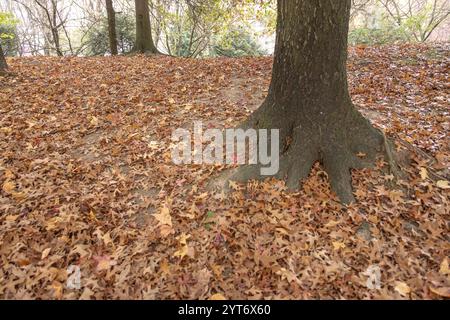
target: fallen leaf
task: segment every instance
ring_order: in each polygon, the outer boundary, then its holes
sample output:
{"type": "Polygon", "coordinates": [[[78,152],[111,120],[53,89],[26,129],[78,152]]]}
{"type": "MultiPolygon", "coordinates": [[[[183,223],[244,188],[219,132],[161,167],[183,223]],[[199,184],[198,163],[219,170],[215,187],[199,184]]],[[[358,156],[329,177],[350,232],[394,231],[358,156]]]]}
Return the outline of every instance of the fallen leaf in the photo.
{"type": "Polygon", "coordinates": [[[422,180],[424,180],[428,179],[428,173],[426,168],[422,167],[420,169],[420,175],[422,180]]]}
{"type": "Polygon", "coordinates": [[[7,193],[9,194],[13,193],[13,192],[15,189],[15,185],[12,181],[8,180],[4,182],[3,185],[2,189],[7,193]]]}
{"type": "Polygon", "coordinates": [[[211,300],[228,300],[222,295],[223,294],[217,293],[213,295],[208,299],[211,300]]]}
{"type": "Polygon", "coordinates": [[[97,263],[96,270],[100,272],[101,271],[105,270],[109,270],[110,267],[116,264],[115,261],[111,260],[111,259],[109,256],[105,255],[101,256],[94,256],[93,258],[97,263]]]}
{"type": "Polygon", "coordinates": [[[437,187],[438,187],[442,189],[449,189],[450,187],[449,182],[445,180],[440,180],[436,182],[437,187]]]}
{"type": "Polygon", "coordinates": [[[442,296],[440,297],[450,298],[450,287],[435,287],[431,286],[429,287],[430,291],[431,291],[437,295],[442,296]]]}
{"type": "Polygon", "coordinates": [[[332,243],[334,250],[338,250],[343,249],[346,247],[345,243],[337,241],[336,241],[332,242],[332,243]]]}
{"type": "Polygon", "coordinates": [[[411,291],[410,287],[405,283],[403,282],[396,282],[396,285],[394,289],[402,295],[405,296],[407,296],[411,291]]]}
{"type": "Polygon", "coordinates": [[[446,256],[442,262],[440,266],[440,268],[439,272],[444,275],[448,275],[450,274],[448,258],[446,256]]]}
{"type": "Polygon", "coordinates": [[[154,218],[158,221],[160,225],[167,225],[171,227],[172,227],[172,219],[170,215],[170,211],[168,207],[167,209],[167,206],[163,206],[158,214],[153,214],[154,218]]]}
{"type": "Polygon", "coordinates": [[[41,256],[41,260],[45,259],[49,254],[51,250],[51,248],[47,248],[43,250],[41,256]]]}

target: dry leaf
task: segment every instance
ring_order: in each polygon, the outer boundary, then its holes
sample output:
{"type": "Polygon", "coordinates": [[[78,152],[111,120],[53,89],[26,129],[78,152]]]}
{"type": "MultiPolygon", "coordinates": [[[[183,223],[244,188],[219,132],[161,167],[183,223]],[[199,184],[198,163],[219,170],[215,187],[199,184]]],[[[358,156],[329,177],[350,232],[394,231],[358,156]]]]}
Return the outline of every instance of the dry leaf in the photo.
{"type": "Polygon", "coordinates": [[[172,219],[170,215],[170,209],[165,206],[163,206],[158,214],[153,214],[154,218],[158,221],[160,225],[167,225],[171,227],[172,227],[172,219]]]}
{"type": "Polygon", "coordinates": [[[2,189],[7,193],[9,194],[13,193],[13,192],[15,189],[15,183],[14,183],[11,181],[8,180],[4,182],[3,185],[2,189]]]}
{"type": "Polygon", "coordinates": [[[440,266],[440,268],[439,272],[444,275],[450,275],[449,264],[447,256],[442,262],[440,266]]]}
{"type": "Polygon", "coordinates": [[[332,242],[332,243],[334,250],[338,250],[343,249],[346,247],[345,243],[337,241],[336,241],[332,242]]]}
{"type": "Polygon", "coordinates": [[[437,187],[438,187],[442,189],[449,189],[450,187],[449,182],[445,180],[440,180],[436,182],[437,187]]]}
{"type": "Polygon", "coordinates": [[[436,287],[430,286],[429,289],[435,294],[442,297],[446,298],[450,298],[450,287],[436,287]]]}
{"type": "Polygon", "coordinates": [[[396,282],[396,285],[394,289],[402,295],[405,296],[407,296],[411,291],[410,287],[405,283],[403,282],[396,282]]]}
{"type": "Polygon", "coordinates": [[[208,299],[211,300],[228,300],[222,295],[223,294],[217,293],[213,295],[208,299]]]}
{"type": "Polygon", "coordinates": [[[43,250],[41,256],[41,260],[45,259],[49,254],[51,250],[51,248],[47,248],[43,250]]]}
{"type": "Polygon", "coordinates": [[[428,179],[428,173],[426,168],[422,167],[420,169],[420,175],[422,180],[424,180],[428,179]]]}

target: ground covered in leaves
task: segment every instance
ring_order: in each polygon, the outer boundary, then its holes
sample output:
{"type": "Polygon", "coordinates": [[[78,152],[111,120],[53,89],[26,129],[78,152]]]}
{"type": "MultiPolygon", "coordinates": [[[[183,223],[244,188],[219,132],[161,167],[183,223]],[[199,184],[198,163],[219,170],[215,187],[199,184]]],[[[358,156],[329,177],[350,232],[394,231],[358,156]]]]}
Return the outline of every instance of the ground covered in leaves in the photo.
{"type": "Polygon", "coordinates": [[[404,169],[408,173],[395,189],[388,188],[391,177],[378,168],[353,172],[355,193],[359,203],[342,207],[330,190],[326,175],[317,164],[299,193],[288,193],[282,181],[253,182],[246,185],[233,184],[229,195],[208,189],[207,184],[225,167],[217,166],[177,166],[171,163],[170,140],[172,130],[177,127],[192,128],[193,120],[201,120],[209,127],[232,127],[258,106],[266,95],[271,73],[271,58],[210,59],[198,60],[165,57],[33,58],[9,59],[12,74],[0,79],[0,297],[8,299],[36,298],[75,299],[133,298],[160,299],[269,299],[440,298],[450,296],[448,171],[449,165],[449,75],[450,59],[448,46],[416,46],[362,47],[350,48],[349,75],[352,96],[357,108],[398,142],[397,147],[412,154],[404,169]],[[77,266],[80,270],[81,287],[67,286],[77,266]]]}

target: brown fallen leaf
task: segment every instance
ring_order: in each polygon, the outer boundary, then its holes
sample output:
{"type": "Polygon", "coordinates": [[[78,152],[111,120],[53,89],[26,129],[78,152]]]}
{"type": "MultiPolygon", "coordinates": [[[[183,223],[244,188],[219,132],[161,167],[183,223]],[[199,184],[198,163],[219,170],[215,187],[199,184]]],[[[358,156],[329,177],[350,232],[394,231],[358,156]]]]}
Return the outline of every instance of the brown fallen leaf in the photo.
{"type": "Polygon", "coordinates": [[[430,286],[429,289],[435,294],[442,297],[449,298],[450,298],[450,287],[436,287],[430,286]]]}
{"type": "Polygon", "coordinates": [[[101,271],[105,270],[109,270],[110,267],[115,265],[117,263],[113,260],[111,260],[110,256],[106,255],[102,255],[104,256],[94,256],[93,258],[97,263],[96,270],[100,272],[101,271]]]}

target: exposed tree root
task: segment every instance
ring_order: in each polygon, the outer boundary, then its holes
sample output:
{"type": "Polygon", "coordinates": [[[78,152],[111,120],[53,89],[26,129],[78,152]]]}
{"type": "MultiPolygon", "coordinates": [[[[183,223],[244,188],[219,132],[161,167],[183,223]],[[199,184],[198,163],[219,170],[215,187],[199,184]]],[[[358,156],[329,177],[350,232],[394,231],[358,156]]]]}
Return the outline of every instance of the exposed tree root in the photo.
{"type": "MultiPolygon", "coordinates": [[[[313,122],[306,117],[294,119],[287,124],[272,115],[257,110],[240,128],[280,128],[280,138],[281,150],[279,171],[274,177],[278,179],[284,179],[289,190],[294,190],[298,188],[301,180],[307,177],[314,163],[320,161],[328,175],[332,189],[344,205],[355,201],[352,188],[351,170],[372,167],[375,163],[378,155],[382,154],[389,166],[390,173],[396,178],[402,177],[402,173],[397,164],[393,145],[381,131],[375,128],[360,113],[349,108],[349,113],[342,115],[333,115],[333,119],[324,119],[321,125],[317,126],[317,121],[313,122]],[[269,127],[266,119],[271,119],[272,123],[269,127]]],[[[241,166],[228,180],[240,182],[245,182],[249,180],[263,180],[269,177],[261,175],[261,164],[241,166]]]]}

